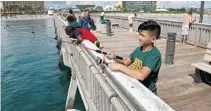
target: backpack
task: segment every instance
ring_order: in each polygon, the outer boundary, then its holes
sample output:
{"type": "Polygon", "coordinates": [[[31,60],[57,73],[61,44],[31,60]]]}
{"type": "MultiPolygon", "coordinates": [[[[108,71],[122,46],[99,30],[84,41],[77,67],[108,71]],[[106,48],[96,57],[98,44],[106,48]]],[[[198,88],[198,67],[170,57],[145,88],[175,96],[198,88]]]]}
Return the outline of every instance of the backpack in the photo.
{"type": "Polygon", "coordinates": [[[95,30],[96,30],[96,24],[95,26],[94,21],[95,20],[91,19],[91,24],[89,25],[91,25],[90,29],[95,30]]]}

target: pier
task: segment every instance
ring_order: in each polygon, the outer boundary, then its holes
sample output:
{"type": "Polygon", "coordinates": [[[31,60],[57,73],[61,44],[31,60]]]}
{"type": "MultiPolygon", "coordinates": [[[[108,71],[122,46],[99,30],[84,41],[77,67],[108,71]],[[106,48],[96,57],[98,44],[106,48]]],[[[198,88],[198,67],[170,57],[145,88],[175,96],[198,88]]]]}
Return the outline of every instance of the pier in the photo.
{"type": "MultiPolygon", "coordinates": [[[[88,41],[84,41],[81,45],[74,45],[65,33],[64,29],[65,25],[64,17],[54,15],[56,29],[58,40],[62,41],[60,57],[64,64],[72,69],[72,74],[66,104],[66,111],[72,108],[75,97],[76,89],[78,88],[84,104],[87,111],[171,111],[175,110],[184,111],[209,111],[211,108],[211,87],[203,82],[199,83],[194,82],[195,68],[190,65],[193,63],[203,61],[203,56],[208,44],[211,40],[211,25],[201,24],[193,24],[188,39],[187,44],[180,44],[179,42],[182,24],[181,22],[162,20],[156,20],[161,26],[161,39],[156,41],[155,46],[160,50],[162,57],[162,62],[165,58],[167,32],[173,32],[177,33],[177,40],[175,48],[174,64],[170,65],[166,64],[163,61],[159,74],[158,80],[157,82],[158,96],[155,95],[139,82],[138,81],[118,72],[113,72],[106,66],[97,64],[96,59],[103,56],[85,48],[88,46],[96,49],[96,47],[88,41]]],[[[106,16],[107,19],[111,20],[111,23],[119,24],[120,28],[112,28],[112,36],[107,36],[106,34],[95,31],[94,32],[104,48],[103,51],[110,52],[114,52],[118,55],[125,57],[128,57],[131,52],[138,46],[138,33],[135,31],[131,33],[128,30],[128,26],[127,17],[113,16],[106,16]]],[[[139,24],[147,19],[137,18],[134,22],[134,29],[137,29],[139,24]]],[[[92,15],[95,21],[99,18],[99,15],[92,15]]]]}

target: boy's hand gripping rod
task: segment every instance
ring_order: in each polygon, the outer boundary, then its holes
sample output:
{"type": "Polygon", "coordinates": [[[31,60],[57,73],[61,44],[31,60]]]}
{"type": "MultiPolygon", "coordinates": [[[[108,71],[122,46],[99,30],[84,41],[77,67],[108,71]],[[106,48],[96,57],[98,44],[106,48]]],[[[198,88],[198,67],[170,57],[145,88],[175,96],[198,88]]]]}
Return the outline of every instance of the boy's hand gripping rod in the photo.
{"type": "MultiPolygon", "coordinates": [[[[100,53],[107,55],[107,52],[104,52],[100,50],[95,50],[95,52],[100,53]]],[[[119,56],[114,57],[121,60],[123,60],[123,57],[119,56]]]]}

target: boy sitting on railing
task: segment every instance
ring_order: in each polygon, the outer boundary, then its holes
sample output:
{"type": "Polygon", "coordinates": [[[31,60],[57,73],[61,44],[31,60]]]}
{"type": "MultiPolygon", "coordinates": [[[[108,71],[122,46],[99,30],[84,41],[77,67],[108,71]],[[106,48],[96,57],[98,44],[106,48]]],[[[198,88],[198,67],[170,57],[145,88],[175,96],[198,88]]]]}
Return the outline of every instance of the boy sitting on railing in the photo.
{"type": "Polygon", "coordinates": [[[71,38],[75,38],[77,39],[77,43],[81,43],[84,39],[88,40],[94,44],[98,47],[100,47],[100,43],[97,39],[96,36],[89,31],[85,29],[80,27],[79,23],[71,16],[69,16],[68,15],[67,20],[70,24],[71,25],[68,25],[65,29],[66,34],[70,36],[71,38]]]}
{"type": "Polygon", "coordinates": [[[159,50],[154,46],[154,42],[158,39],[160,35],[161,29],[160,25],[157,22],[150,20],[139,25],[138,29],[139,33],[139,41],[140,47],[138,47],[131,53],[129,58],[125,58],[122,60],[116,59],[115,56],[116,58],[115,54],[111,53],[110,53],[107,55],[108,59],[113,59],[116,61],[113,63],[111,63],[108,65],[111,70],[116,71],[120,71],[128,75],[133,78],[137,79],[138,80],[145,86],[155,94],[157,95],[156,80],[157,82],[159,70],[161,66],[161,55],[159,50]]]}

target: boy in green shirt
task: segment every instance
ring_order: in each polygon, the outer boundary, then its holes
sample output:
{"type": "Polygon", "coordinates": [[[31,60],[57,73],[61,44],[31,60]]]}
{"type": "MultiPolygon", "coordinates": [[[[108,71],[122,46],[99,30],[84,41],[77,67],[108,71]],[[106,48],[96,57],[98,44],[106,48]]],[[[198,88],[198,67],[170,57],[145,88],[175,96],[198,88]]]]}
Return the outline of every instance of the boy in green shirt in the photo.
{"type": "Polygon", "coordinates": [[[139,25],[138,29],[139,35],[139,41],[140,47],[138,47],[131,53],[129,58],[124,58],[123,60],[119,60],[115,58],[115,54],[111,53],[110,53],[107,55],[108,59],[113,59],[116,61],[113,63],[111,63],[108,65],[111,70],[116,71],[120,71],[128,75],[133,78],[134,78],[138,80],[145,86],[155,94],[157,95],[156,80],[157,82],[158,74],[159,70],[161,66],[161,55],[159,50],[154,46],[154,42],[158,39],[160,35],[161,29],[160,25],[157,22],[150,20],[139,25]]]}

